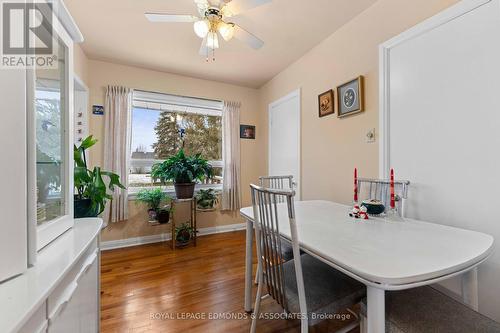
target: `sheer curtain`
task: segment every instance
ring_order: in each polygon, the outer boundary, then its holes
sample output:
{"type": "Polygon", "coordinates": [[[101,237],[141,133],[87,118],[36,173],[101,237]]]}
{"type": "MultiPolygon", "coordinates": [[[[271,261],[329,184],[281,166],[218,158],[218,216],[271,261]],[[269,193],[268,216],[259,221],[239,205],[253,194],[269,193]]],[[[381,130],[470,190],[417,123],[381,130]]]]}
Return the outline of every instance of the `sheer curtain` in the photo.
{"type": "MultiPolygon", "coordinates": [[[[120,176],[120,182],[128,189],[128,181],[129,161],[131,141],[131,120],[132,98],[132,90],[128,88],[117,86],[108,86],[106,91],[104,112],[105,116],[104,162],[104,170],[114,172],[120,176]]],[[[113,194],[112,200],[108,202],[103,216],[105,223],[108,221],[115,222],[128,219],[128,194],[127,190],[116,188],[113,194]]]]}
{"type": "Polygon", "coordinates": [[[240,102],[229,102],[225,101],[224,104],[222,118],[222,128],[223,157],[224,163],[223,182],[222,201],[221,199],[222,210],[229,210],[233,211],[239,209],[241,205],[240,192],[241,188],[240,183],[240,140],[239,136],[240,116],[240,102]]]}

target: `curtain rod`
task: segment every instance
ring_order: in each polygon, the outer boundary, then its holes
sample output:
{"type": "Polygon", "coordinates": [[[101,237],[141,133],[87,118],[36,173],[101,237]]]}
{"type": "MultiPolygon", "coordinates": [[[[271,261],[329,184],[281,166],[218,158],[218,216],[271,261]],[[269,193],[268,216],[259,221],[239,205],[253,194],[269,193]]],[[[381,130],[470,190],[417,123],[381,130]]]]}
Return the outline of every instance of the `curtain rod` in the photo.
{"type": "Polygon", "coordinates": [[[149,93],[160,94],[167,95],[184,98],[190,98],[203,100],[207,101],[218,102],[222,103],[223,102],[222,100],[218,100],[205,98],[189,96],[173,94],[169,93],[165,93],[153,91],[138,89],[132,89],[135,91],[149,93]]]}

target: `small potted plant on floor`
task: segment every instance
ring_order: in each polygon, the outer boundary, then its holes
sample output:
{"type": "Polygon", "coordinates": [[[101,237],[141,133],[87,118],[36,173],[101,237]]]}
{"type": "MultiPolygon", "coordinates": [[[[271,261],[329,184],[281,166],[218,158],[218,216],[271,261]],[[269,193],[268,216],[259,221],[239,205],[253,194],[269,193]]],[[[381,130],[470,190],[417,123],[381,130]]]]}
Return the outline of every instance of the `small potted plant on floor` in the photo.
{"type": "Polygon", "coordinates": [[[158,180],[165,184],[169,181],[173,181],[177,198],[182,199],[188,199],[193,197],[194,193],[195,181],[202,181],[206,178],[212,178],[212,168],[207,160],[203,159],[200,154],[189,156],[187,156],[184,152],[182,148],[176,155],[172,156],[163,162],[155,164],[152,168],[151,177],[156,181],[158,180]]]}
{"type": "Polygon", "coordinates": [[[215,210],[215,206],[218,202],[218,194],[220,194],[213,189],[200,189],[197,193],[196,197],[197,201],[197,206],[198,210],[205,211],[215,210]]]}
{"type": "Polygon", "coordinates": [[[175,228],[175,236],[176,246],[179,247],[183,247],[189,244],[192,238],[193,234],[193,229],[190,225],[188,221],[175,228]]]}
{"type": "Polygon", "coordinates": [[[149,222],[153,223],[157,222],[162,223],[168,223],[169,219],[169,207],[160,208],[162,201],[166,200],[170,200],[170,197],[159,188],[154,188],[150,189],[143,189],[138,192],[136,197],[136,201],[148,205],[148,210],[149,222]]]}
{"type": "Polygon", "coordinates": [[[113,192],[117,188],[126,189],[120,182],[120,178],[117,174],[103,170],[99,167],[95,167],[91,170],[87,168],[86,154],[86,150],[93,146],[98,141],[90,135],[81,142],[80,146],[74,146],[74,185],[76,192],[74,196],[74,218],[91,217],[96,217],[103,212],[107,201],[113,198],[107,191],[113,192]],[[104,180],[107,179],[107,186],[104,180]]]}

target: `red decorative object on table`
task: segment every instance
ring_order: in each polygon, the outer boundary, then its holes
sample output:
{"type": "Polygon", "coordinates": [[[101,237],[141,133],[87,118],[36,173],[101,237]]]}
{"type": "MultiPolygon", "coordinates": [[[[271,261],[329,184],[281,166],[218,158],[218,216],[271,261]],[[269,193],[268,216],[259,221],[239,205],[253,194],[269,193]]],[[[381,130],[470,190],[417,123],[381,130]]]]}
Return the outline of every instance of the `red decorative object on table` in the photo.
{"type": "Polygon", "coordinates": [[[391,209],[394,209],[395,207],[395,199],[394,182],[394,171],[395,170],[391,169],[390,174],[390,205],[391,209]]]}
{"type": "Polygon", "coordinates": [[[357,168],[355,168],[354,171],[354,203],[357,203],[358,201],[358,195],[357,174],[357,168]]]}

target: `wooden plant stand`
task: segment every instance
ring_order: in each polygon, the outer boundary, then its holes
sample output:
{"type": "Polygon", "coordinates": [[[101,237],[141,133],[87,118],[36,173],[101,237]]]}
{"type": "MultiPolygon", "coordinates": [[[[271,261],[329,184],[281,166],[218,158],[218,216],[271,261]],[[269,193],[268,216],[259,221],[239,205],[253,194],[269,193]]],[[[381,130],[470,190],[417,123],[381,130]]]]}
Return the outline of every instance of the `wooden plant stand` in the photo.
{"type": "Polygon", "coordinates": [[[176,247],[175,230],[175,221],[174,217],[175,207],[179,204],[189,202],[190,206],[190,219],[189,223],[193,231],[193,233],[191,241],[196,248],[197,232],[196,212],[197,210],[197,201],[195,197],[187,199],[180,199],[174,198],[171,202],[170,218],[171,226],[171,236],[172,234],[171,247],[174,251],[176,247]]]}

